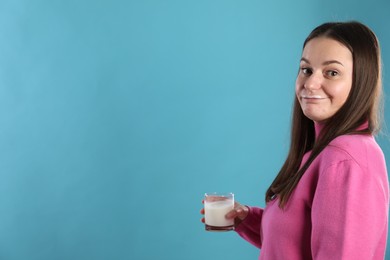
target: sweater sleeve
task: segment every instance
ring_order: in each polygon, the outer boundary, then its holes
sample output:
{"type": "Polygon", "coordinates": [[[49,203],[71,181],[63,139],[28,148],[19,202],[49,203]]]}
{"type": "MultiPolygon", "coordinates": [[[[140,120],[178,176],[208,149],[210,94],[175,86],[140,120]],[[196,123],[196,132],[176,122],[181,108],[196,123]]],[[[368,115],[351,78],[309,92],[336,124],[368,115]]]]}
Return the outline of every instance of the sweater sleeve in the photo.
{"type": "Polygon", "coordinates": [[[253,245],[259,248],[261,248],[262,243],[261,238],[261,224],[263,212],[263,208],[253,207],[249,207],[249,211],[248,215],[243,222],[240,223],[235,229],[236,232],[243,238],[249,242],[253,245]]]}
{"type": "Polygon", "coordinates": [[[312,205],[312,237],[311,242],[313,258],[318,260],[321,259],[383,259],[383,256],[374,255],[379,247],[385,247],[382,241],[386,241],[388,210],[387,204],[388,197],[386,185],[382,177],[387,174],[380,171],[376,172],[370,172],[363,168],[355,161],[351,159],[338,162],[330,166],[322,172],[319,176],[316,190],[312,205]]]}

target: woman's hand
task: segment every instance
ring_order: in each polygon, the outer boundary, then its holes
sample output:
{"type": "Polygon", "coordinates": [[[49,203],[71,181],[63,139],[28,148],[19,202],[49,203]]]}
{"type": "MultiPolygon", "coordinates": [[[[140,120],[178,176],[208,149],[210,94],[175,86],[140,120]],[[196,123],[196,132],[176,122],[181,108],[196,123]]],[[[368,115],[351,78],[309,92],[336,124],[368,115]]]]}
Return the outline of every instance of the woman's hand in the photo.
{"type": "MultiPolygon", "coordinates": [[[[228,219],[234,219],[235,223],[235,227],[239,225],[247,216],[249,212],[249,208],[248,207],[237,202],[235,202],[234,209],[227,213],[225,216],[228,219]]],[[[200,211],[200,212],[203,216],[205,214],[205,211],[203,207],[200,211]]],[[[204,217],[202,217],[201,220],[202,223],[205,223],[205,221],[204,217]]],[[[204,202],[202,199],[202,203],[204,204],[204,202]]]]}

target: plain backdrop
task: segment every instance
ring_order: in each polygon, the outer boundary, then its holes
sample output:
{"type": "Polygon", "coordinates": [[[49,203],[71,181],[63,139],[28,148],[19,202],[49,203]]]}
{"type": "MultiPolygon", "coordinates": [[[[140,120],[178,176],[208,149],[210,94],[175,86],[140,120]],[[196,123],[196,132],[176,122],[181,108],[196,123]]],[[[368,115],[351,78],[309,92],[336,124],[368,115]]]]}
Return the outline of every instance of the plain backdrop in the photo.
{"type": "MultiPolygon", "coordinates": [[[[177,260],[222,259],[257,259],[260,251],[233,233],[206,233],[200,221],[203,193],[211,191],[232,191],[238,201],[251,205],[264,206],[264,193],[283,163],[289,144],[289,130],[295,80],[304,39],[315,26],[327,21],[359,20],[373,29],[381,42],[384,66],[383,79],[385,92],[389,94],[390,74],[390,2],[386,0],[340,1],[182,0],[0,0],[0,260],[116,260],[129,259],[138,260],[161,259],[177,260]]],[[[387,129],[377,139],[390,163],[390,145],[387,129]]],[[[386,120],[390,115],[388,97],[385,103],[386,120]]]]}

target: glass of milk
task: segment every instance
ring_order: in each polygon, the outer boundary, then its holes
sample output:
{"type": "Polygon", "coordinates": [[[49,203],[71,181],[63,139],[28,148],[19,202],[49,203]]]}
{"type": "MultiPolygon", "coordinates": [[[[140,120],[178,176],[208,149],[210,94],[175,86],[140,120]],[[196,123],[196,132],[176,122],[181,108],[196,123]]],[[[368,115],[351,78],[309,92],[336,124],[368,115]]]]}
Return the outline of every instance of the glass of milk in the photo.
{"type": "Polygon", "coordinates": [[[206,193],[204,199],[205,221],[205,229],[208,231],[228,231],[234,229],[234,219],[226,219],[225,215],[229,212],[234,209],[234,193],[223,193],[213,192],[211,193],[206,193]]]}

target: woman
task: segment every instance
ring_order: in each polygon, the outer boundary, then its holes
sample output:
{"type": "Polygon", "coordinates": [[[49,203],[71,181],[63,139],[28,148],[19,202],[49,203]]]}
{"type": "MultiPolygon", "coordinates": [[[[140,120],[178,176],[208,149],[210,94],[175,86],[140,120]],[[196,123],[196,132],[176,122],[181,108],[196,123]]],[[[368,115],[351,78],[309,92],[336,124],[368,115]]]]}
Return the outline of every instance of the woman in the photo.
{"type": "Polygon", "coordinates": [[[293,113],[290,149],[286,160],[280,171],[266,192],[266,208],[243,206],[237,203],[234,210],[227,214],[225,218],[234,218],[237,224],[235,229],[238,234],[251,243],[261,249],[260,259],[377,259],[384,259],[388,228],[389,187],[384,156],[373,136],[379,129],[381,97],[382,97],[380,48],[376,36],[369,28],[358,22],[346,22],[342,23],[325,23],[314,29],[304,42],[300,68],[296,81],[296,96],[293,113]]]}

